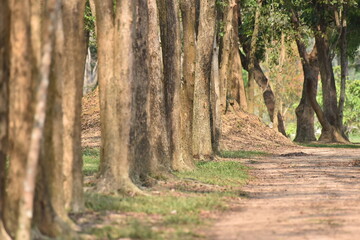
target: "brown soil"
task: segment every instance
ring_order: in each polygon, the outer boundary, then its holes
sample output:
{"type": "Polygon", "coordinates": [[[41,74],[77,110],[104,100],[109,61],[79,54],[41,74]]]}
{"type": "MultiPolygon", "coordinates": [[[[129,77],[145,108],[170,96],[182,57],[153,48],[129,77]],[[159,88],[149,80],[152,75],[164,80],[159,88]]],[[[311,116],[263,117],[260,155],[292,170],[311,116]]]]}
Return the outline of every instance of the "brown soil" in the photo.
{"type": "Polygon", "coordinates": [[[246,163],[253,168],[251,172],[254,178],[243,190],[247,198],[235,205],[233,210],[219,217],[218,222],[213,226],[213,230],[206,239],[247,240],[318,239],[359,239],[360,233],[360,149],[327,149],[301,148],[302,154],[287,154],[288,156],[269,157],[258,159],[254,162],[246,163]]]}

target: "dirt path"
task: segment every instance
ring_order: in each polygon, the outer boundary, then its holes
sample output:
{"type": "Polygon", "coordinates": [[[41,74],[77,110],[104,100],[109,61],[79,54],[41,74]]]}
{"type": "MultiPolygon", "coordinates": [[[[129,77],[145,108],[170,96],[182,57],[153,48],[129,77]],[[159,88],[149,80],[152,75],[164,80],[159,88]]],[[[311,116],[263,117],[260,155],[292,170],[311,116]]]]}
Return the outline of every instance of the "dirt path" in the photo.
{"type": "Polygon", "coordinates": [[[360,149],[313,149],[307,148],[298,150],[306,154],[302,156],[272,157],[248,161],[248,165],[253,167],[252,174],[256,177],[243,189],[249,198],[243,200],[239,207],[230,213],[226,213],[214,227],[208,239],[231,240],[254,240],[309,239],[313,240],[332,239],[347,239],[351,240],[360,239],[360,149]]]}

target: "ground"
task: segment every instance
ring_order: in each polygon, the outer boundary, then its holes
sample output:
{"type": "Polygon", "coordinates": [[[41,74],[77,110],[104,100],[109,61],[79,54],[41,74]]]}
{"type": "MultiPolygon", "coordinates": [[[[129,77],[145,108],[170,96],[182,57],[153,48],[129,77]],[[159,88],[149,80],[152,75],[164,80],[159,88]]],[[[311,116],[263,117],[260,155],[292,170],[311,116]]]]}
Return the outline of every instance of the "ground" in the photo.
{"type": "Polygon", "coordinates": [[[212,227],[213,231],[208,235],[208,239],[246,240],[317,239],[357,239],[360,235],[360,149],[297,148],[298,154],[291,154],[280,156],[265,157],[254,161],[247,161],[247,165],[254,167],[251,173],[254,179],[242,189],[247,196],[231,211],[227,212],[218,218],[218,222],[212,227]]]}
{"type": "MultiPolygon", "coordinates": [[[[223,136],[221,140],[222,155],[216,158],[217,164],[227,170],[226,162],[238,162],[246,166],[245,172],[251,176],[247,184],[240,181],[237,186],[227,187],[227,183],[233,183],[232,176],[214,184],[205,184],[206,180],[192,179],[207,172],[211,167],[196,175],[178,174],[179,179],[162,180],[150,190],[153,197],[151,201],[147,198],[113,198],[109,196],[93,196],[87,192],[87,206],[92,210],[72,217],[89,234],[88,239],[116,239],[120,236],[129,236],[134,239],[217,239],[221,240],[242,239],[277,239],[355,239],[360,233],[360,151],[359,145],[340,146],[336,145],[332,148],[315,148],[299,146],[264,124],[256,116],[232,109],[223,118],[223,136]],[[217,197],[225,194],[226,208],[222,208],[222,204],[217,197]],[[115,227],[121,225],[127,226],[130,232],[125,233],[115,227]],[[156,205],[166,205],[170,206],[160,209],[153,208],[156,205]],[[140,205],[150,209],[137,212],[140,205]],[[196,208],[200,216],[192,216],[196,208]],[[195,209],[189,208],[189,204],[195,205],[195,209]],[[204,218],[205,224],[198,224],[204,218]],[[144,220],[146,225],[140,225],[144,220]]],[[[83,149],[98,148],[100,144],[100,134],[98,92],[95,91],[83,99],[83,149]]],[[[85,178],[87,188],[92,186],[95,168],[85,178]]]]}

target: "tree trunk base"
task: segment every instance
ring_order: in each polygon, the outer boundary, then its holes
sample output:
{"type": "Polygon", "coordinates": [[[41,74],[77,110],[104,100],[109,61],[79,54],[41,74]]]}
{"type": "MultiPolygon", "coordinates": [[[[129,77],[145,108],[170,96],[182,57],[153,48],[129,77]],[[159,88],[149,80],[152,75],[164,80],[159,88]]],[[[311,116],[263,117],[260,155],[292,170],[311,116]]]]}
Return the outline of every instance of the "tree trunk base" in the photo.
{"type": "Polygon", "coordinates": [[[339,129],[335,127],[332,127],[328,130],[324,130],[323,128],[321,135],[319,139],[319,141],[327,143],[349,143],[349,140],[344,137],[340,129],[339,129]]]}
{"type": "Polygon", "coordinates": [[[119,182],[115,180],[110,178],[102,177],[98,182],[95,189],[98,193],[107,194],[120,194],[128,196],[147,196],[148,194],[143,191],[136,186],[130,179],[122,179],[120,183],[119,182]]]}
{"type": "Polygon", "coordinates": [[[0,220],[0,239],[3,240],[11,240],[10,236],[8,235],[7,231],[6,231],[4,226],[2,220],[0,220]]]}

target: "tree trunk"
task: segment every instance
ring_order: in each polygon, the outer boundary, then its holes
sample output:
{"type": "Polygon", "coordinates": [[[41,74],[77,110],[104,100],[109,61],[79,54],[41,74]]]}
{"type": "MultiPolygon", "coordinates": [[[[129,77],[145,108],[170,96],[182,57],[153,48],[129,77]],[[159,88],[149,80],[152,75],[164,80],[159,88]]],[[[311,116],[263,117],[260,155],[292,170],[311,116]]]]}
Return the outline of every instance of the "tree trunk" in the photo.
{"type": "Polygon", "coordinates": [[[307,142],[316,141],[314,126],[314,109],[312,106],[317,106],[316,98],[318,85],[319,69],[317,57],[317,50],[315,45],[312,51],[310,54],[307,53],[305,44],[301,41],[300,36],[300,25],[299,20],[296,13],[291,8],[291,19],[294,29],[294,30],[298,32],[298,39],[296,40],[297,46],[303,69],[304,79],[302,94],[302,96],[299,104],[295,111],[297,119],[297,126],[296,135],[294,141],[297,142],[307,142]],[[310,94],[311,96],[307,95],[310,94]]]}
{"type": "Polygon", "coordinates": [[[142,182],[146,183],[150,172],[150,149],[151,147],[149,141],[149,115],[148,108],[149,100],[148,102],[149,90],[149,72],[148,70],[149,62],[148,54],[149,56],[148,41],[148,26],[149,24],[147,0],[136,0],[136,13],[134,38],[136,35],[136,39],[133,44],[134,60],[133,72],[134,72],[132,83],[133,92],[132,93],[132,112],[130,136],[130,144],[131,148],[130,153],[131,172],[131,177],[135,183],[141,184],[142,182]]]}
{"type": "Polygon", "coordinates": [[[149,120],[149,139],[151,148],[150,149],[150,170],[152,174],[157,175],[169,171],[171,167],[170,148],[168,134],[168,130],[165,123],[166,122],[165,101],[164,76],[163,73],[163,62],[162,55],[158,53],[161,52],[161,45],[159,40],[160,34],[159,23],[159,19],[156,0],[148,0],[149,15],[148,43],[149,58],[148,62],[149,66],[149,100],[150,104],[148,104],[149,120]]]}
{"type": "MultiPolygon", "coordinates": [[[[341,128],[342,124],[339,118],[339,111],[337,103],[337,97],[336,92],[335,81],[330,53],[329,45],[327,37],[326,28],[326,24],[323,17],[322,12],[319,16],[317,28],[315,34],[315,42],[318,53],[319,67],[321,76],[323,95],[323,103],[324,115],[327,121],[331,126],[330,130],[328,129],[323,129],[322,135],[321,135],[319,140],[326,141],[332,141],[347,142],[348,140],[341,128]]],[[[318,8],[317,11],[321,11],[318,8]]]]}
{"type": "Polygon", "coordinates": [[[228,4],[226,12],[224,18],[225,24],[225,33],[223,39],[223,48],[220,72],[221,82],[221,100],[222,108],[225,109],[225,105],[227,101],[234,102],[232,101],[237,101],[242,109],[246,111],[248,107],[247,102],[242,74],[242,68],[239,51],[238,27],[238,17],[239,11],[238,4],[238,0],[233,0],[228,4]]]}
{"type": "MultiPolygon", "coordinates": [[[[40,175],[48,173],[48,178],[44,179],[48,186],[45,192],[53,192],[45,200],[50,200],[50,204],[59,212],[64,209],[62,194],[62,182],[63,180],[61,172],[62,168],[61,137],[61,111],[56,111],[56,115],[48,115],[49,111],[58,110],[55,105],[50,107],[47,103],[48,90],[53,49],[55,28],[60,16],[60,2],[55,0],[47,2],[47,6],[46,13],[42,19],[43,26],[39,27],[42,29],[41,61],[39,65],[39,70],[40,82],[36,93],[36,97],[34,117],[34,124],[32,129],[29,152],[28,153],[25,177],[23,184],[23,192],[20,203],[19,210],[18,226],[16,234],[16,239],[21,239],[30,240],[31,236],[31,229],[32,217],[33,207],[36,178],[39,158],[41,162],[49,163],[51,162],[55,165],[49,164],[48,168],[39,174],[40,175]],[[55,117],[58,124],[55,128],[58,132],[54,131],[44,122],[47,114],[47,122],[52,121],[51,117],[55,117]],[[42,152],[44,155],[40,157],[41,148],[42,142],[44,145],[42,152]],[[58,154],[56,150],[61,150],[58,154]],[[52,135],[53,131],[56,134],[52,135]],[[42,140],[44,136],[45,140],[42,140]]],[[[52,232],[55,217],[46,220],[46,228],[41,223],[37,227],[40,229],[46,229],[46,234],[53,237],[58,236],[61,232],[52,232]]],[[[49,99],[56,98],[58,92],[51,92],[49,99]]],[[[42,16],[41,11],[38,16],[42,16]]]]}
{"type": "Polygon", "coordinates": [[[84,25],[83,17],[85,9],[85,0],[68,0],[63,3],[62,13],[64,30],[64,49],[66,53],[62,59],[61,63],[64,67],[63,76],[63,109],[63,152],[64,164],[63,168],[64,180],[64,189],[65,205],[67,209],[76,212],[84,210],[83,187],[82,160],[81,137],[81,105],[83,84],[86,52],[84,25]]]}
{"type": "Polygon", "coordinates": [[[5,184],[6,176],[7,148],[8,136],[8,119],[9,91],[9,51],[10,25],[10,11],[9,6],[7,0],[1,0],[0,3],[1,6],[0,11],[0,239],[6,240],[10,239],[4,228],[3,223],[3,213],[4,206],[5,184]]]}
{"type": "Polygon", "coordinates": [[[344,6],[345,9],[343,10],[341,27],[340,28],[340,48],[341,70],[341,84],[339,102],[338,109],[339,107],[339,118],[340,128],[343,132],[345,130],[343,124],[343,118],[344,106],[346,95],[346,83],[348,76],[348,67],[347,46],[347,6],[344,6]]]}
{"type": "Polygon", "coordinates": [[[186,155],[182,153],[183,132],[181,130],[181,121],[180,117],[181,107],[180,97],[181,87],[181,52],[180,29],[179,16],[178,18],[179,8],[176,0],[157,0],[160,20],[160,27],[162,47],[163,62],[164,66],[165,100],[166,124],[169,131],[170,148],[172,163],[172,168],[175,170],[189,169],[188,160],[185,159],[186,155]]]}
{"type": "MultiPolygon", "coordinates": [[[[257,40],[259,32],[260,24],[260,13],[262,4],[262,0],[257,0],[257,5],[255,13],[255,20],[254,27],[251,39],[250,47],[248,56],[249,64],[248,68],[249,78],[248,85],[249,83],[248,90],[249,113],[254,113],[254,95],[255,87],[254,89],[255,83],[255,60],[256,48],[257,40]]],[[[273,122],[273,119],[270,115],[270,117],[273,122]]]]}
{"type": "Polygon", "coordinates": [[[34,90],[33,74],[34,60],[31,50],[30,19],[31,19],[30,10],[30,3],[28,0],[12,2],[11,10],[10,51],[10,64],[9,95],[9,137],[8,154],[10,161],[7,176],[7,181],[5,201],[6,208],[3,209],[3,218],[5,226],[9,233],[14,237],[17,226],[19,203],[22,193],[26,162],[30,139],[31,132],[33,121],[33,97],[32,93],[34,90]]]}
{"type": "Polygon", "coordinates": [[[200,2],[199,28],[199,32],[197,40],[196,63],[194,94],[193,137],[193,152],[196,159],[211,159],[213,154],[211,140],[210,115],[210,86],[211,64],[213,48],[213,41],[215,33],[215,28],[216,10],[214,1],[206,0],[200,2]]]}
{"type": "Polygon", "coordinates": [[[133,48],[135,29],[135,17],[136,4],[134,1],[126,0],[117,3],[115,13],[113,13],[114,6],[112,0],[95,0],[97,18],[99,73],[100,101],[102,141],[100,174],[97,186],[98,191],[103,192],[117,192],[119,191],[130,194],[140,194],[141,192],[132,182],[129,176],[130,170],[130,162],[133,158],[131,150],[130,133],[132,114],[132,85],[134,74],[133,70],[134,60],[133,48]]]}
{"type": "Polygon", "coordinates": [[[220,84],[219,61],[219,47],[217,44],[217,37],[215,34],[214,38],[213,55],[212,59],[211,82],[210,81],[211,89],[210,100],[211,104],[212,136],[212,147],[216,154],[220,152],[220,141],[222,129],[222,120],[221,99],[220,84]]]}
{"type": "Polygon", "coordinates": [[[184,161],[188,166],[193,167],[193,150],[192,145],[193,141],[192,137],[193,117],[193,103],[194,93],[195,73],[196,51],[196,33],[195,29],[196,25],[196,2],[192,0],[181,0],[180,5],[183,28],[183,47],[184,51],[183,62],[183,80],[181,86],[180,98],[181,106],[181,113],[180,117],[181,121],[180,126],[181,124],[182,140],[181,138],[182,150],[182,157],[184,161]]]}

